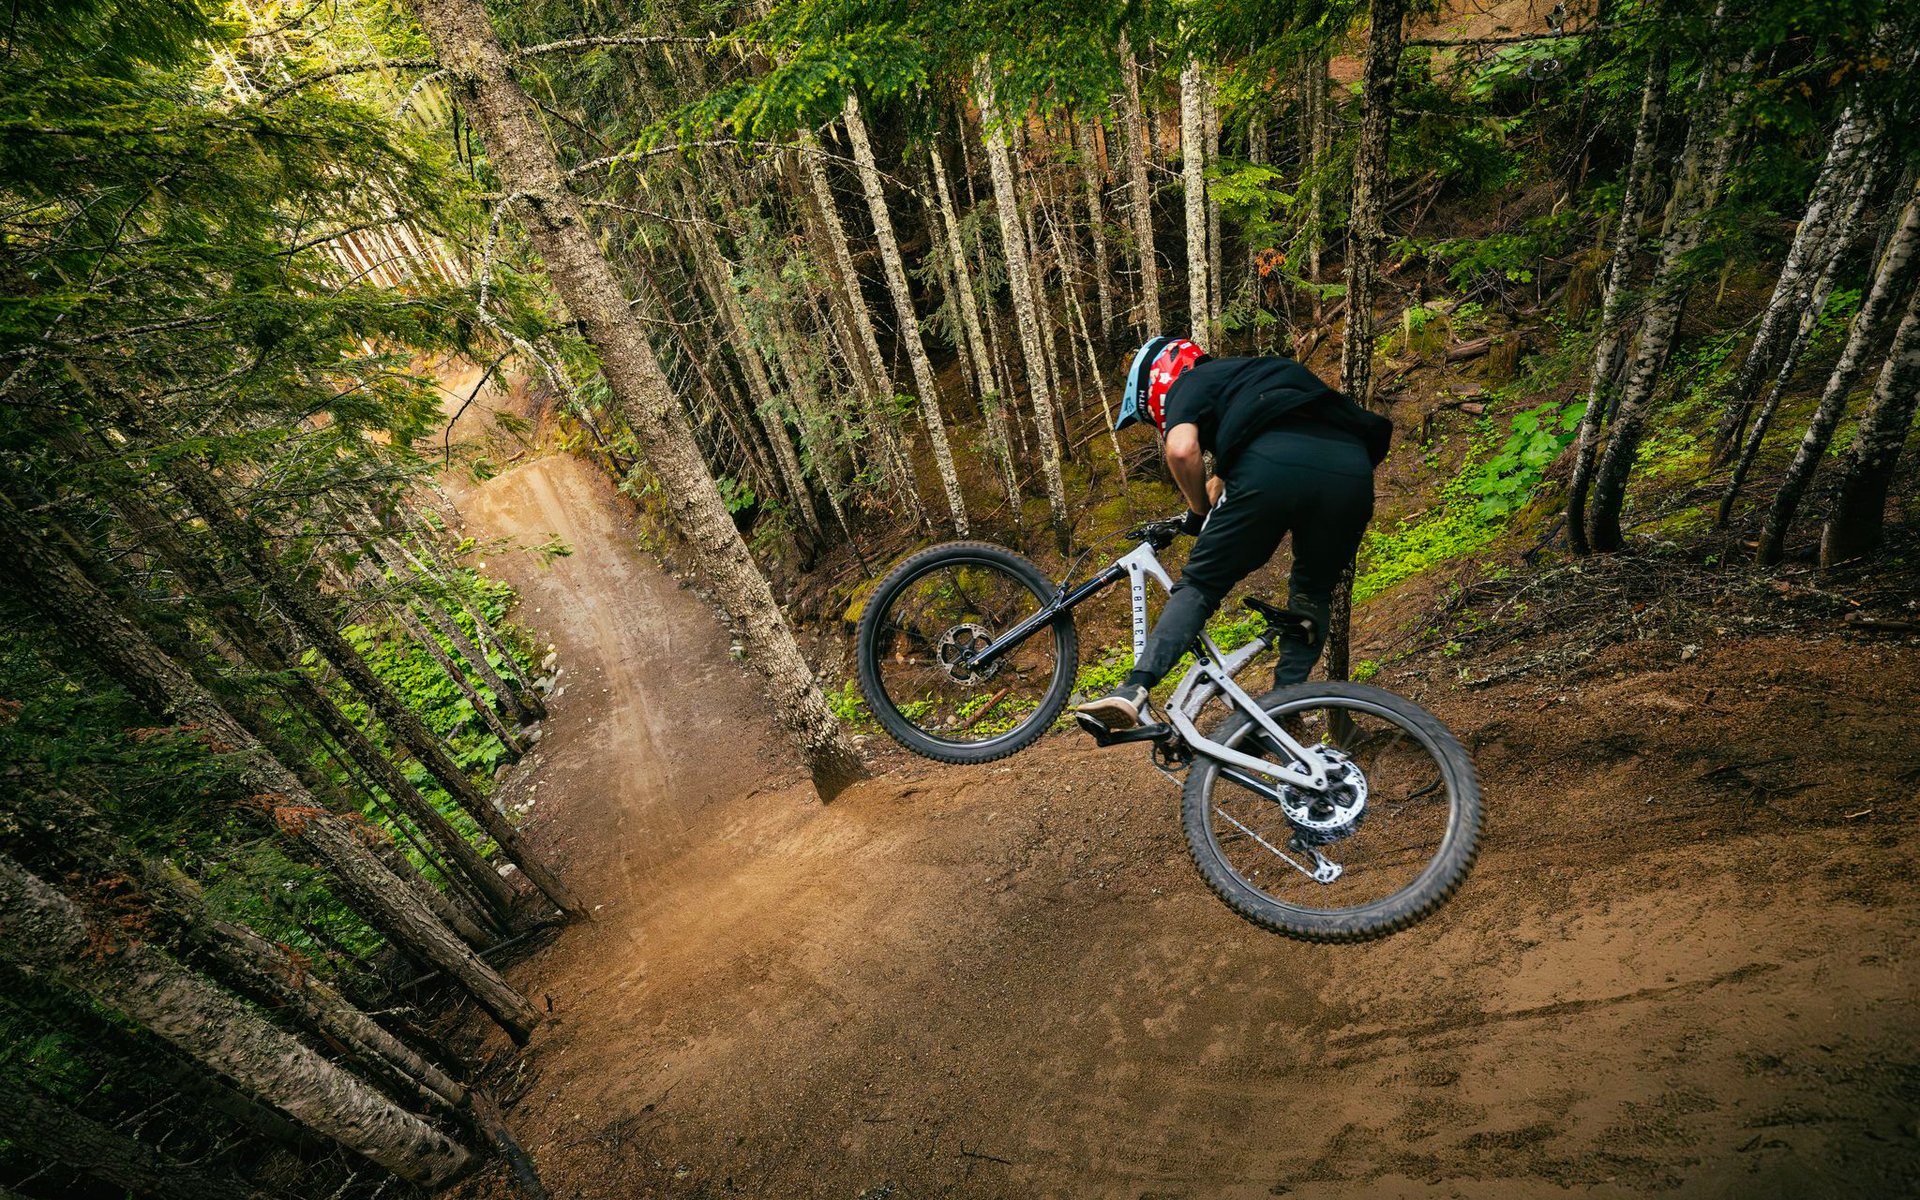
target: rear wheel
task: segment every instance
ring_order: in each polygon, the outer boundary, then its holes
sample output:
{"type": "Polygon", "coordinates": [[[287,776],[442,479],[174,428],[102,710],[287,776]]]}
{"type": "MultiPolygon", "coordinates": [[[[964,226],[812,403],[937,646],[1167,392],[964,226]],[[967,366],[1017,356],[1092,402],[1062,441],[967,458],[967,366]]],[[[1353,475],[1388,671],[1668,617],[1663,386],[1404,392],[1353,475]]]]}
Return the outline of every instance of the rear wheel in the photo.
{"type": "MultiPolygon", "coordinates": [[[[1477,778],[1466,750],[1431,713],[1391,693],[1356,683],[1308,683],[1270,691],[1257,702],[1292,738],[1321,755],[1333,784],[1323,796],[1288,788],[1202,757],[1191,768],[1183,794],[1183,828],[1192,858],[1209,886],[1234,911],[1263,928],[1307,941],[1348,942],[1381,937],[1409,926],[1437,909],[1462,883],[1477,853],[1483,815],[1477,778]]],[[[1284,763],[1286,757],[1246,713],[1232,713],[1209,737],[1255,758],[1284,763]]]]}
{"type": "Polygon", "coordinates": [[[1071,614],[1064,614],[982,670],[969,667],[966,658],[1043,607],[1056,593],[1053,585],[1032,562],[1005,548],[983,543],[953,543],[932,548],[904,561],[882,581],[867,604],[859,627],[858,653],[861,688],[876,719],[900,744],[927,757],[950,763],[982,763],[1005,757],[1029,745],[1053,723],[1071,693],[1077,665],[1077,644],[1071,614]]]}

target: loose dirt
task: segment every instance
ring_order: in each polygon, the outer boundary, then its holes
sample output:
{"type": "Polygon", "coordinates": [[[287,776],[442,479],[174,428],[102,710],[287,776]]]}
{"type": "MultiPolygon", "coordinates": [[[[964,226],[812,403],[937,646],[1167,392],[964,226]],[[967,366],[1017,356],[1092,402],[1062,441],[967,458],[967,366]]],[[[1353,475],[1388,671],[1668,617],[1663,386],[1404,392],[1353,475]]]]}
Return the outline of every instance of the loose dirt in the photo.
{"type": "MultiPolygon", "coordinates": [[[[880,774],[825,807],[815,801],[710,608],[638,550],[614,489],[586,462],[558,455],[528,462],[457,497],[473,534],[531,545],[564,538],[570,557],[492,551],[488,567],[520,588],[523,620],[557,646],[562,683],[537,754],[508,783],[508,802],[534,801],[530,828],[598,914],[511,972],[553,1014],[526,1052],[510,1117],[558,1197],[1533,1197],[1545,1195],[1896,1196],[1920,1190],[1914,820],[1920,804],[1920,651],[1909,645],[1732,638],[1702,650],[1643,642],[1603,652],[1577,683],[1529,678],[1470,692],[1447,682],[1455,666],[1437,660],[1423,697],[1476,751],[1490,814],[1483,858],[1455,902],[1418,928],[1380,943],[1332,949],[1289,942],[1246,926],[1207,893],[1184,854],[1174,789],[1126,747],[1103,752],[1062,733],[999,765],[946,769],[873,745],[880,774]]],[[[507,1195],[499,1180],[476,1180],[468,1194],[507,1195]]]]}

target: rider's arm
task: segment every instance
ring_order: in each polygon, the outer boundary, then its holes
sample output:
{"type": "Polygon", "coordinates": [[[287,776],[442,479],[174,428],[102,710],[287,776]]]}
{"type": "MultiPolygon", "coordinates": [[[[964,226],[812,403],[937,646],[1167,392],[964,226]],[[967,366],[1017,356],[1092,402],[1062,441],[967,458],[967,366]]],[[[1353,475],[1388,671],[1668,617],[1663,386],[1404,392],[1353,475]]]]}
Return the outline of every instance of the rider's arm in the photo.
{"type": "Polygon", "coordinates": [[[1198,425],[1185,423],[1173,427],[1166,435],[1164,454],[1170,473],[1191,511],[1203,515],[1210,511],[1212,501],[1208,489],[1203,453],[1200,447],[1198,425]]]}

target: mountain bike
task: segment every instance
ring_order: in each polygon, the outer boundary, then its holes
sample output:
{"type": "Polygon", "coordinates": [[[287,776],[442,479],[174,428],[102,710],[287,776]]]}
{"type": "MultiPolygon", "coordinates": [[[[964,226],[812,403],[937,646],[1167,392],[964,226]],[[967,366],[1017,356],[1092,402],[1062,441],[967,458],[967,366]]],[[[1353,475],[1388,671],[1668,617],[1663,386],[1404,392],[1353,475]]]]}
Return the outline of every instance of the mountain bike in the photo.
{"type": "MultiPolygon", "coordinates": [[[[1203,632],[1192,648],[1192,664],[1160,707],[1166,719],[1112,731],[1082,713],[1077,720],[1099,744],[1145,743],[1156,769],[1183,785],[1182,826],[1189,853],[1206,883],[1234,912],[1262,928],[1305,940],[1348,943],[1389,935],[1431,914],[1460,887],[1477,853],[1483,812],[1477,779],[1468,753],[1432,713],[1381,688],[1355,683],[1309,682],[1251,696],[1234,678],[1285,638],[1311,640],[1310,618],[1250,597],[1244,602],[1261,624],[1251,640],[1228,653],[1203,632]],[[1206,735],[1198,728],[1212,706],[1222,713],[1206,735]]],[[[1076,684],[1078,651],[1073,609],[1124,579],[1130,584],[1134,659],[1145,650],[1149,581],[1170,592],[1173,583],[1158,557],[1180,535],[1180,518],[1142,524],[1125,534],[1138,545],[1080,584],[1053,584],[1033,562],[999,545],[964,541],[932,547],[903,561],[879,584],[864,610],[857,635],[860,685],[875,718],[903,747],[953,765],[994,762],[1028,746],[1054,725],[1076,684]]]]}

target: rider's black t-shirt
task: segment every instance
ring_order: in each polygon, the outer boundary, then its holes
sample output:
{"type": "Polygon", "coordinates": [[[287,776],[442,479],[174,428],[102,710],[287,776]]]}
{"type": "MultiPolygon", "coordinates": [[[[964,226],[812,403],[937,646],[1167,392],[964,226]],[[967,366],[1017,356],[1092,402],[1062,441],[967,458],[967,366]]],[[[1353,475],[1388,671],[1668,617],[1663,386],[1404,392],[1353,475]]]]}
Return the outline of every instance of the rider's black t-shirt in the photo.
{"type": "Polygon", "coordinates": [[[1362,444],[1375,464],[1384,458],[1392,426],[1382,417],[1369,413],[1327,385],[1302,364],[1282,356],[1209,358],[1185,370],[1168,391],[1165,413],[1167,430],[1188,422],[1197,426],[1201,448],[1214,455],[1216,473],[1223,472],[1256,437],[1271,429],[1292,423],[1313,424],[1328,432],[1350,436],[1362,444]]]}

